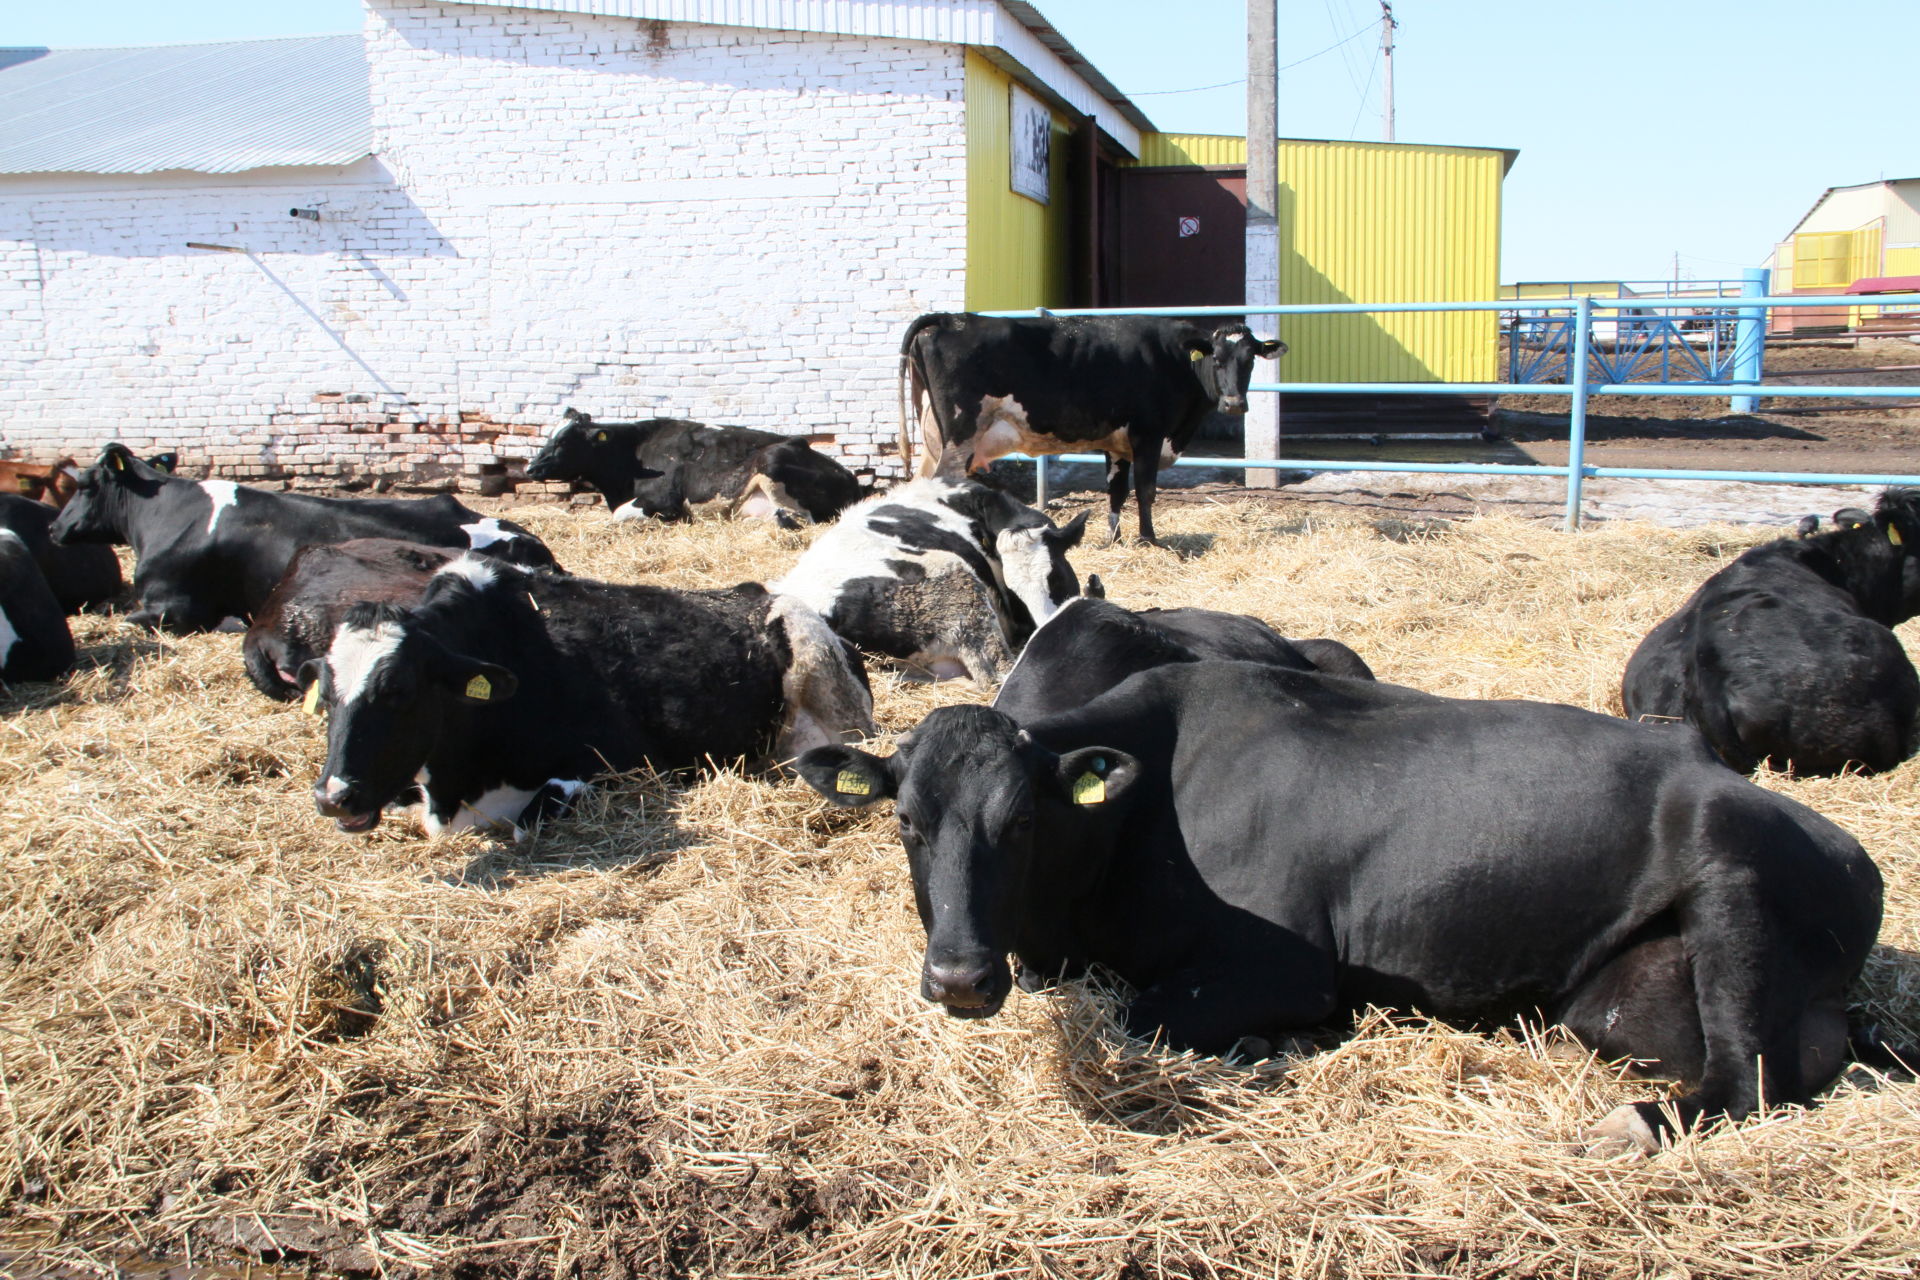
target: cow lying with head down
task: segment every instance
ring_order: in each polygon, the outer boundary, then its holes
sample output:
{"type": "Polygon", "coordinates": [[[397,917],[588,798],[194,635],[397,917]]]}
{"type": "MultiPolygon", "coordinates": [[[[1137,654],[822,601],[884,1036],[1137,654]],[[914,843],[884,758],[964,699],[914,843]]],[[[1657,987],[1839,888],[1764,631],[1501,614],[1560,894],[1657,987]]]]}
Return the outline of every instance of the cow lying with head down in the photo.
{"type": "MultiPolygon", "coordinates": [[[[1025,990],[1103,964],[1139,991],[1125,1014],[1130,1033],[1213,1054],[1326,1024],[1372,1004],[1467,1021],[1541,1018],[1564,1025],[1604,1058],[1634,1058],[1690,1085],[1671,1105],[1682,1127],[1766,1105],[1805,1103],[1848,1060],[1847,994],[1879,930],[1881,875],[1855,839],[1816,813],[1724,770],[1696,738],[1559,705],[1439,698],[1406,688],[1261,665],[1210,661],[1153,667],[1081,707],[1017,723],[1003,712],[969,705],[936,709],[886,758],[835,745],[802,756],[800,774],[837,806],[893,801],[927,938],[920,992],[958,1017],[991,1017],[1010,994],[1012,952],[1025,990]],[[1461,759],[1499,786],[1461,786],[1461,759]]],[[[1668,1126],[1657,1103],[1639,1103],[1608,1118],[1605,1136],[1651,1149],[1668,1126]]]]}
{"type": "Polygon", "coordinates": [[[263,694],[278,701],[292,701],[301,693],[298,673],[306,663],[327,653],[342,616],[355,604],[365,602],[409,605],[418,602],[435,573],[456,555],[455,551],[391,539],[356,539],[341,543],[307,546],[296,553],[285,574],[255,614],[242,642],[243,661],[251,682],[263,694]]]}
{"type": "Polygon", "coordinates": [[[800,438],[744,428],[662,418],[623,423],[600,423],[570,407],[561,425],[527,467],[527,478],[542,481],[585,481],[602,494],[615,519],[681,520],[691,506],[725,502],[728,515],[795,523],[829,521],[867,492],[851,472],[800,438]]]}
{"type": "Polygon", "coordinates": [[[347,832],[371,831],[389,805],[416,800],[428,834],[497,826],[523,827],[593,777],[648,766],[663,771],[740,758],[785,758],[812,747],[872,733],[871,701],[859,663],[806,605],[752,584],[714,592],[620,585],[514,567],[466,554],[436,572],[417,605],[359,604],[346,610],[325,658],[307,663],[300,674],[311,709],[329,709],[327,762],[313,793],[318,810],[347,832]]]}
{"type": "Polygon", "coordinates": [[[842,637],[865,651],[897,659],[938,679],[968,676],[984,688],[997,681],[1040,621],[1079,592],[1079,583],[1065,555],[1084,535],[1085,512],[1062,527],[1008,495],[974,481],[935,477],[902,484],[849,510],[809,548],[774,588],[805,600],[842,637]]]}
{"type": "Polygon", "coordinates": [[[79,489],[49,531],[56,542],[132,545],[137,559],[133,588],[137,607],[128,620],[181,633],[213,629],[229,618],[249,619],[278,583],[296,551],[304,546],[367,537],[398,538],[486,554],[529,564],[553,565],[553,556],[536,536],[512,522],[480,515],[448,495],[416,499],[332,499],[249,488],[230,481],[179,479],[134,457],[124,446],[112,443],[80,477],[79,489]]]}
{"type": "Polygon", "coordinates": [[[0,682],[57,680],[74,666],[76,651],[65,615],[26,543],[10,529],[0,528],[0,682]]]}
{"type": "Polygon", "coordinates": [[[1920,612],[1920,489],[1891,489],[1881,496],[1876,513],[1850,508],[1834,514],[1834,529],[1773,541],[1749,550],[1709,578],[1680,609],[1648,634],[1627,663],[1622,684],[1622,702],[1628,717],[1679,720],[1695,726],[1728,766],[1746,773],[1764,762],[1805,775],[1834,774],[1852,766],[1875,772],[1892,768],[1920,750],[1920,679],[1892,627],[1920,612]]]}

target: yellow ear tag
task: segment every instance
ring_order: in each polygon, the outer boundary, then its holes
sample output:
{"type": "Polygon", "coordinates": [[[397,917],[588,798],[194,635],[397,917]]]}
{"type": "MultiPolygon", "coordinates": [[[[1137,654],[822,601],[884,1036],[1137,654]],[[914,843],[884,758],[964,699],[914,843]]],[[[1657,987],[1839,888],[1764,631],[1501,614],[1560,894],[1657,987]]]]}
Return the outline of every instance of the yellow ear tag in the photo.
{"type": "Polygon", "coordinates": [[[608,433],[603,430],[597,432],[594,437],[595,443],[603,443],[607,441],[608,437],[608,433]]]}
{"type": "Polygon", "coordinates": [[[853,770],[841,770],[836,777],[835,788],[839,794],[861,796],[871,795],[871,782],[862,774],[853,770]]]}
{"type": "Polygon", "coordinates": [[[318,715],[321,690],[319,681],[315,680],[308,687],[303,702],[303,710],[310,715],[318,715]]]}
{"type": "Polygon", "coordinates": [[[1190,362],[1198,362],[1203,358],[1203,354],[1199,351],[1190,349],[1189,354],[1190,358],[1190,362]]]}
{"type": "Polygon", "coordinates": [[[491,685],[485,676],[477,674],[470,679],[465,688],[465,696],[471,699],[481,701],[491,700],[491,685]]]}
{"type": "Polygon", "coordinates": [[[114,470],[125,470],[126,463],[124,455],[116,453],[111,456],[111,465],[114,470]]]}
{"type": "Polygon", "coordinates": [[[1074,804],[1089,806],[1104,803],[1106,799],[1106,788],[1104,778],[1090,771],[1079,776],[1072,785],[1071,794],[1074,804]]]}
{"type": "Polygon", "coordinates": [[[1890,543],[1897,546],[1903,544],[1903,540],[1897,528],[1889,524],[1887,531],[1887,536],[1890,543]]]}

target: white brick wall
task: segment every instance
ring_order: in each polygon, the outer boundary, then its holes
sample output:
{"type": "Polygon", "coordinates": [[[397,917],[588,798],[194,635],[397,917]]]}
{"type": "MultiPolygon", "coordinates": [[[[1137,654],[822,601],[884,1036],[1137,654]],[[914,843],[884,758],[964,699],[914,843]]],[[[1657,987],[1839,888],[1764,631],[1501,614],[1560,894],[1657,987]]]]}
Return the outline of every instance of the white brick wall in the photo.
{"type": "Polygon", "coordinates": [[[567,404],[609,419],[667,414],[795,432],[830,432],[850,465],[887,465],[897,417],[894,383],[898,337],[912,315],[961,305],[965,265],[965,164],[961,50],[957,46],[662,23],[404,0],[372,0],[367,27],[378,159],[345,173],[270,171],[183,186],[139,178],[0,184],[0,379],[10,391],[0,439],[18,455],[84,454],[107,439],[182,450],[186,464],[247,478],[287,473],[317,482],[372,473],[427,480],[529,455],[567,404]],[[186,250],[187,240],[245,246],[253,256],[186,250]],[[321,208],[320,224],[289,218],[293,205],[321,208]]]}

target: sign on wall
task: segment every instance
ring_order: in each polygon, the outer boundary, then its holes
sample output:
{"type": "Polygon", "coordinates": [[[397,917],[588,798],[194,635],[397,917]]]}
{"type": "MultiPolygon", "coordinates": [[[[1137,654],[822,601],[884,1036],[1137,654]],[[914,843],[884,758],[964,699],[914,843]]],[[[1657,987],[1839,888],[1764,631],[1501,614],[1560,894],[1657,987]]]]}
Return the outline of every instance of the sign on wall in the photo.
{"type": "Polygon", "coordinates": [[[1016,83],[1010,86],[1010,117],[1011,189],[1044,205],[1049,200],[1052,127],[1051,113],[1046,106],[1016,83]]]}

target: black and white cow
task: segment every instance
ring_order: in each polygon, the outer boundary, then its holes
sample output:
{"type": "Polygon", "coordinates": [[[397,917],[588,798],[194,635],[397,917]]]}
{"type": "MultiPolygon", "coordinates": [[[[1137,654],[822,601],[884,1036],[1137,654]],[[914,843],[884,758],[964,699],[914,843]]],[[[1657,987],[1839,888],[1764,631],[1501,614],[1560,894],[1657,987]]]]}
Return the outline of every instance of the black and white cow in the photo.
{"type": "Polygon", "coordinates": [[[902,458],[913,458],[908,408],[922,430],[921,475],[932,474],[947,450],[958,449],[976,469],[1003,455],[1103,452],[1108,458],[1109,536],[1116,538],[1131,472],[1142,541],[1153,542],[1152,506],[1161,458],[1182,453],[1208,414],[1245,414],[1254,358],[1273,358],[1287,351],[1284,342],[1259,340],[1244,324],[1209,330],[1183,320],[1150,317],[992,318],[962,312],[922,315],[910,325],[901,346],[902,458]]]}
{"type": "MultiPolygon", "coordinates": [[[[958,1017],[991,1017],[1011,992],[1010,952],[1027,990],[1102,964],[1139,991],[1125,1014],[1130,1033],[1213,1054],[1331,1023],[1371,1004],[1470,1022],[1539,1018],[1564,1025],[1604,1058],[1635,1058],[1692,1087],[1670,1104],[1684,1128],[1703,1118],[1740,1117],[1762,1104],[1801,1104],[1835,1077],[1848,1057],[1847,994],[1878,934],[1882,877],[1856,840],[1816,813],[1722,768],[1697,738],[1555,704],[1447,699],[1396,686],[1245,663],[1207,661],[1154,667],[1080,708],[1020,724],[996,709],[960,705],[932,711],[888,759],[839,745],[807,753],[799,772],[839,806],[893,799],[927,939],[920,991],[958,1017]],[[1461,785],[1461,760],[1498,786],[1461,785]]],[[[1610,1116],[1606,1136],[1651,1148],[1666,1124],[1659,1104],[1641,1103],[1610,1116]]]]}
{"type": "Polygon", "coordinates": [[[0,529],[11,531],[27,545],[65,614],[75,614],[88,607],[107,604],[118,598],[126,588],[118,558],[109,545],[61,545],[54,542],[50,531],[59,511],[46,503],[13,494],[0,494],[0,529]]]}
{"type": "Polygon", "coordinates": [[[1066,554],[1084,535],[1085,512],[1062,527],[1010,496],[974,481],[934,477],[910,481],[851,508],[815,541],[773,589],[797,596],[825,618],[836,633],[865,651],[898,659],[939,679],[966,675],[985,688],[998,680],[1039,622],[1080,591],[1066,554]]]}
{"type": "Polygon", "coordinates": [[[1136,673],[1158,666],[1210,659],[1248,661],[1281,667],[1372,680],[1372,672],[1353,650],[1333,639],[1289,641],[1257,617],[1196,608],[1128,610],[1102,598],[1083,598],[1066,602],[1036,630],[1005,679],[992,705],[1019,722],[1084,705],[1136,673]]]}
{"type": "Polygon", "coordinates": [[[732,516],[827,522],[868,492],[851,472],[800,438],[763,431],[664,418],[622,423],[597,423],[589,416],[569,407],[562,423],[526,469],[530,480],[586,482],[601,493],[616,519],[640,518],[681,519],[690,505],[725,501],[732,516]]]}
{"type": "Polygon", "coordinates": [[[67,673],[75,663],[75,647],[64,613],[26,543],[11,530],[0,528],[0,680],[8,683],[53,680],[67,673]]]}
{"type": "Polygon", "coordinates": [[[253,617],[242,643],[243,660],[250,680],[266,697],[288,702],[300,696],[299,671],[309,661],[327,654],[341,618],[352,605],[364,602],[409,605],[418,602],[434,574],[455,556],[454,550],[389,539],[356,539],[341,543],[306,546],[296,553],[285,574],[253,617]]]}
{"type": "Polygon", "coordinates": [[[1628,660],[1622,684],[1622,704],[1628,717],[1683,721],[1696,727],[1729,767],[1746,772],[1765,762],[1806,775],[1834,774],[1852,766],[1875,772],[1891,768],[1920,750],[1920,678],[1892,627],[1920,610],[1913,550],[1920,545],[1920,490],[1888,490],[1875,513],[1842,510],[1832,530],[1778,540],[1750,549],[1708,579],[1681,608],[1651,631],[1628,660]]]}
{"type": "Polygon", "coordinates": [[[226,480],[187,481],[156,469],[114,443],[80,476],[79,489],[50,528],[55,542],[130,544],[136,556],[132,621],[181,633],[216,628],[229,618],[248,619],[278,583],[296,551],[304,546],[367,537],[394,538],[459,549],[532,565],[553,565],[553,555],[533,534],[511,522],[478,514],[448,495],[416,499],[333,499],[249,488],[226,480]]]}
{"type": "Polygon", "coordinates": [[[312,706],[330,707],[326,764],[313,793],[318,809],[349,833],[371,830],[389,805],[415,799],[429,834],[527,822],[595,776],[651,766],[664,772],[737,758],[786,758],[811,747],[872,733],[871,700],[859,662],[806,605],[753,584],[713,592],[614,584],[514,567],[466,554],[437,571],[417,605],[359,604],[347,609],[326,656],[302,669],[312,706]]]}

